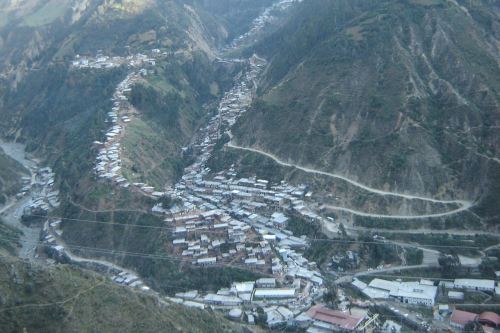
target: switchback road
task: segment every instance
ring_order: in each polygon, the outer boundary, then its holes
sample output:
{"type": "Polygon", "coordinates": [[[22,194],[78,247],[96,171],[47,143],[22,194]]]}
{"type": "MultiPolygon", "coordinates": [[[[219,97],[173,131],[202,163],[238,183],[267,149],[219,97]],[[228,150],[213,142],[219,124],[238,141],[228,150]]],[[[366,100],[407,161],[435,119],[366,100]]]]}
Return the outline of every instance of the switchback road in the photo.
{"type": "Polygon", "coordinates": [[[356,215],[361,216],[379,218],[408,219],[424,219],[436,217],[442,217],[456,214],[467,210],[473,206],[472,201],[460,200],[441,200],[422,196],[386,191],[373,188],[365,185],[341,175],[314,169],[283,161],[273,154],[263,151],[259,149],[239,146],[231,142],[227,142],[227,147],[240,150],[247,151],[263,155],[271,159],[281,166],[289,167],[297,169],[307,173],[321,175],[342,180],[352,185],[369,192],[384,196],[390,196],[412,200],[419,200],[427,202],[443,204],[451,204],[458,205],[459,207],[450,211],[432,214],[412,215],[388,215],[363,212],[348,208],[328,205],[323,207],[334,210],[343,211],[356,215]]]}

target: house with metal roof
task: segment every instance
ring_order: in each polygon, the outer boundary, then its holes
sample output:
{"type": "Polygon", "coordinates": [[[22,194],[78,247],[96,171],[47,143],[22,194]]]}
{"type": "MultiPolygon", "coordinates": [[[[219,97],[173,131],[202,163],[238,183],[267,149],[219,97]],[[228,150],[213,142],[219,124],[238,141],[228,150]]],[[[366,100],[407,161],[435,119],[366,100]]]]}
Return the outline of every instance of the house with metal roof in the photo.
{"type": "Polygon", "coordinates": [[[356,330],[365,318],[357,315],[352,315],[347,312],[329,309],[321,305],[318,305],[311,308],[307,311],[307,315],[312,318],[313,322],[312,326],[309,328],[308,332],[316,332],[320,330],[332,332],[356,332],[356,330]]]}
{"type": "Polygon", "coordinates": [[[404,282],[384,280],[376,278],[371,281],[368,286],[362,290],[362,292],[375,298],[386,298],[387,294],[389,298],[393,298],[403,303],[429,306],[433,306],[434,304],[437,292],[437,287],[432,285],[422,284],[419,282],[404,282]]]}

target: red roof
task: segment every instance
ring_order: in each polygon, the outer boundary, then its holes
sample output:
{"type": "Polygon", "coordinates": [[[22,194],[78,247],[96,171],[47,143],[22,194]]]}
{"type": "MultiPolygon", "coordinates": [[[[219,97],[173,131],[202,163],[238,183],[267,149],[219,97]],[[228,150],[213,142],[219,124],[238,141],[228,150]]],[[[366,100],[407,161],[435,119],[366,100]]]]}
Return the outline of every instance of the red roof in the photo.
{"type": "Polygon", "coordinates": [[[454,324],[462,326],[462,327],[466,325],[468,322],[473,321],[477,318],[478,315],[474,313],[459,310],[455,309],[455,311],[454,309],[450,318],[450,322],[454,323],[454,324]]]}
{"type": "Polygon", "coordinates": [[[331,324],[347,330],[355,330],[358,325],[362,322],[364,318],[339,311],[328,309],[323,306],[319,305],[311,308],[307,313],[313,319],[331,324]]]}
{"type": "Polygon", "coordinates": [[[482,323],[483,323],[494,326],[500,326],[500,316],[497,314],[493,312],[483,312],[478,316],[478,320],[482,323]]]}

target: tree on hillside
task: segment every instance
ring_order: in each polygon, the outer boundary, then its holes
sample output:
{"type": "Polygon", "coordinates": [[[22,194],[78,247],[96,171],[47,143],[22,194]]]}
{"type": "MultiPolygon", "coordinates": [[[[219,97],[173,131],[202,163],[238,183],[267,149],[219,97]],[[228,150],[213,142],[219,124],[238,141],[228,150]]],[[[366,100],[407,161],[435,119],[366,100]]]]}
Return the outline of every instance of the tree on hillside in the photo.
{"type": "Polygon", "coordinates": [[[444,254],[439,257],[438,262],[441,268],[442,273],[443,277],[454,277],[458,271],[458,270],[460,266],[460,260],[457,254],[444,254]]]}
{"type": "Polygon", "coordinates": [[[167,209],[169,209],[175,206],[176,205],[181,203],[181,201],[179,199],[175,198],[175,199],[168,195],[164,195],[159,200],[162,206],[162,208],[167,209]]]}
{"type": "Polygon", "coordinates": [[[324,294],[323,299],[326,304],[330,307],[332,308],[336,308],[337,306],[337,290],[333,288],[329,288],[329,290],[324,294]]]}

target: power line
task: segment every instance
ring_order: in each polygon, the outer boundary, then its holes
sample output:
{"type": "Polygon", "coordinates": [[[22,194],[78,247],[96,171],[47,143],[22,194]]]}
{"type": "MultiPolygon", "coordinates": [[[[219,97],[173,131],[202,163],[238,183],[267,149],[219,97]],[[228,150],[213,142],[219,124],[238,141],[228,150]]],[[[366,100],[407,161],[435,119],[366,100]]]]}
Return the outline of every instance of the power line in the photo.
{"type": "MultiPolygon", "coordinates": [[[[328,242],[352,244],[363,244],[390,245],[418,247],[450,248],[475,249],[483,249],[484,247],[477,246],[455,245],[422,244],[413,244],[409,243],[405,244],[389,244],[388,242],[399,242],[396,240],[389,240],[386,242],[382,241],[371,241],[349,240],[326,238],[308,238],[307,242],[328,242]]],[[[59,219],[68,222],[79,222],[93,224],[101,224],[105,225],[147,229],[160,230],[165,230],[169,231],[176,230],[176,227],[171,227],[153,226],[145,225],[127,224],[114,222],[110,222],[86,219],[81,219],[49,216],[50,219],[59,219]]],[[[197,230],[189,231],[186,232],[198,233],[202,234],[207,233],[216,233],[220,235],[221,231],[209,230],[197,230]]],[[[33,216],[47,218],[47,216],[41,215],[30,215],[33,216]]],[[[495,237],[500,238],[500,235],[492,234],[495,237]]],[[[384,233],[385,231],[379,231],[379,233],[384,233]]],[[[270,231],[271,235],[274,232],[270,231]]],[[[432,235],[432,232],[428,233],[432,235]]],[[[470,235],[474,237],[474,234],[470,235]]]]}
{"type": "MultiPolygon", "coordinates": [[[[64,243],[64,245],[60,245],[65,248],[86,251],[88,251],[117,256],[122,256],[137,257],[149,259],[169,260],[191,264],[197,259],[190,260],[184,259],[174,256],[143,253],[109,249],[96,247],[88,247],[64,243]]],[[[249,271],[250,267],[236,264],[216,263],[209,266],[203,266],[206,267],[227,267],[236,268],[249,271]]],[[[71,260],[71,256],[79,257],[83,262],[88,261],[98,263],[103,260],[92,258],[86,258],[71,254],[70,258],[71,260]]],[[[25,241],[24,243],[32,245],[39,245],[52,246],[47,244],[42,241],[25,241]]],[[[14,237],[11,238],[7,237],[0,237],[0,239],[6,240],[17,241],[18,239],[14,237]]],[[[272,274],[262,272],[258,272],[258,274],[272,276],[272,274]]],[[[118,266],[118,265],[111,262],[106,262],[105,266],[108,264],[118,266]]]]}
{"type": "MultiPolygon", "coordinates": [[[[142,253],[137,253],[122,251],[115,251],[107,249],[97,248],[91,248],[79,246],[71,246],[67,245],[66,248],[87,249],[93,251],[104,253],[129,255],[130,256],[142,257],[154,259],[168,259],[182,262],[187,260],[182,260],[178,258],[173,258],[169,256],[161,255],[146,254],[142,253]]],[[[469,304],[472,306],[485,306],[483,307],[494,306],[492,307],[500,306],[500,304],[496,303],[489,304],[469,304]]],[[[170,287],[175,288],[179,290],[190,290],[193,288],[187,288],[169,284],[166,284],[170,287]]],[[[228,267],[233,267],[240,268],[242,267],[237,265],[223,264],[222,266],[220,265],[213,265],[213,266],[228,267]]],[[[384,318],[400,318],[404,317],[404,313],[400,316],[391,316],[385,315],[384,318]]],[[[409,276],[404,276],[390,275],[389,277],[395,278],[396,277],[409,278],[413,278],[409,276]]],[[[451,304],[449,305],[462,306],[468,306],[465,304],[451,304]]],[[[99,260],[85,259],[90,261],[99,262],[99,260]]],[[[36,244],[43,244],[43,242],[30,242],[36,244]]],[[[248,270],[248,266],[243,269],[248,270]]],[[[47,304],[42,306],[48,306],[47,304]]],[[[8,239],[7,237],[3,239],[8,239]]],[[[108,264],[113,264],[112,262],[108,264]]],[[[166,285],[165,283],[161,285],[166,285]]]]}
{"type": "MultiPolygon", "coordinates": [[[[119,250],[115,250],[96,247],[89,247],[64,243],[66,244],[62,245],[65,248],[107,254],[115,256],[125,256],[145,258],[149,259],[168,260],[187,263],[192,265],[195,259],[191,260],[185,259],[170,255],[160,255],[145,253],[141,253],[119,250]]],[[[371,271],[369,272],[364,272],[363,276],[383,276],[395,278],[416,278],[421,279],[423,278],[430,279],[425,277],[415,277],[403,275],[389,275],[379,274],[375,271],[371,271]]],[[[237,264],[217,263],[206,267],[231,267],[241,269],[247,271],[251,269],[250,267],[237,264]]],[[[25,243],[33,245],[37,245],[52,246],[47,244],[42,241],[26,241],[25,243]]],[[[85,258],[72,254],[73,256],[81,258],[83,261],[87,261],[99,263],[100,259],[93,259],[85,258]]],[[[17,241],[18,239],[14,237],[7,237],[0,237],[0,239],[6,240],[17,241]]],[[[405,269],[405,265],[400,267],[394,267],[395,272],[399,269],[405,269]]],[[[107,262],[103,265],[112,265],[119,266],[111,262],[107,262]]],[[[271,276],[273,274],[259,272],[259,274],[271,276]]],[[[353,273],[353,279],[357,273],[353,273]]],[[[439,279],[443,281],[447,279],[439,279]]]]}

